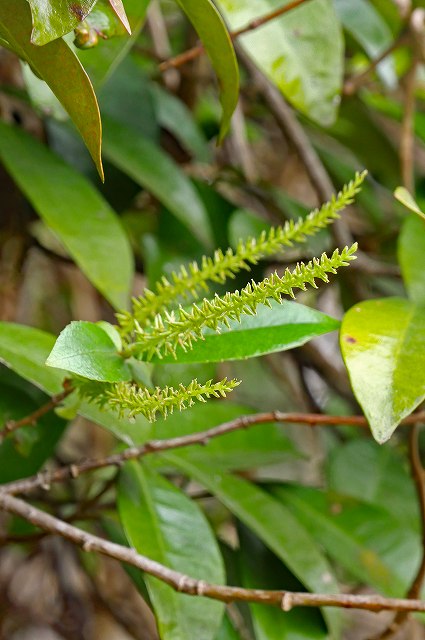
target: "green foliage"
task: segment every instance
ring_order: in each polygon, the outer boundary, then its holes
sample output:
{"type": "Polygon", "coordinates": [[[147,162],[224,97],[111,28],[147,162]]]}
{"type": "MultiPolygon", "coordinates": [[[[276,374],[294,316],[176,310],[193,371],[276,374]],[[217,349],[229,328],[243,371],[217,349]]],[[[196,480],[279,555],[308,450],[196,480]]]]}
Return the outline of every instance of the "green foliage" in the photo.
{"type": "MultiPolygon", "coordinates": [[[[0,317],[26,323],[0,321],[0,485],[35,473],[44,490],[23,499],[106,539],[132,548],[167,567],[204,581],[255,588],[332,593],[373,589],[386,596],[405,597],[422,562],[422,523],[407,453],[407,426],[383,447],[401,421],[425,401],[424,291],[425,247],[423,168],[419,158],[410,177],[405,144],[397,145],[411,63],[418,53],[411,41],[395,39],[411,27],[394,4],[378,0],[313,0],[295,8],[283,0],[168,0],[151,7],[149,0],[20,0],[0,3],[0,44],[2,48],[0,145],[2,208],[0,215],[0,317]],[[359,402],[375,440],[344,424],[358,407],[359,402]],[[249,65],[235,58],[234,40],[270,82],[251,82],[249,65]],[[154,452],[157,441],[187,437],[201,445],[154,452]],[[181,52],[193,62],[159,75],[160,62],[181,52]],[[360,247],[356,267],[324,289],[316,287],[354,259],[357,239],[360,247]],[[308,412],[327,413],[332,429],[290,424],[288,420],[316,422],[308,412]],[[42,470],[67,464],[65,481],[50,487],[42,470]],[[331,183],[346,186],[327,203],[308,214],[331,183]],[[308,346],[308,341],[338,329],[348,380],[333,337],[308,346]],[[79,456],[97,458],[92,471],[79,478],[79,456]],[[208,439],[204,432],[220,424],[231,432],[208,439]],[[77,415],[107,430],[107,439],[101,438],[77,415]],[[101,152],[102,143],[107,183],[101,185],[101,152]],[[243,430],[259,411],[264,422],[243,430]],[[333,227],[344,207],[353,204],[347,216],[333,227]],[[47,399],[62,392],[71,391],[62,402],[47,399]],[[141,461],[118,464],[142,451],[141,461]],[[368,182],[358,168],[367,164],[371,177],[368,182]],[[98,468],[110,460],[118,470],[98,468]],[[207,53],[211,66],[196,59],[207,53]]],[[[332,608],[284,611],[255,604],[227,609],[210,599],[184,595],[133,567],[130,578],[155,614],[160,640],[238,640],[245,635],[252,640],[342,640],[342,616],[332,608]]],[[[2,545],[19,542],[20,559],[44,555],[43,531],[2,515],[2,545]]],[[[422,65],[419,60],[411,136],[425,142],[422,65]]],[[[104,565],[85,556],[70,569],[85,570],[94,586],[104,565]]],[[[2,629],[19,628],[12,605],[2,629]]]]}
{"type": "Polygon", "coordinates": [[[254,265],[262,258],[275,254],[296,243],[306,242],[307,237],[314,236],[317,232],[326,227],[339,217],[339,212],[352,203],[366,176],[366,171],[355,176],[354,180],[347,184],[339,194],[319,209],[314,210],[305,218],[287,221],[284,226],[272,227],[269,232],[263,231],[259,238],[250,238],[244,242],[240,241],[235,252],[230,248],[224,253],[220,250],[216,250],[213,257],[203,257],[201,267],[195,262],[171,274],[171,282],[165,277],[157,284],[154,292],[146,289],[143,296],[133,300],[132,312],[118,314],[118,320],[124,335],[133,332],[137,323],[142,326],[152,319],[165,308],[179,299],[191,296],[197,298],[199,291],[209,292],[207,281],[222,284],[229,278],[233,278],[241,269],[250,270],[249,264],[254,265]]]}
{"type": "Polygon", "coordinates": [[[240,291],[228,293],[221,297],[217,295],[211,300],[204,299],[200,305],[194,304],[188,312],[181,306],[177,313],[165,312],[164,316],[156,315],[151,330],[145,330],[136,324],[134,341],[125,347],[125,355],[141,358],[145,355],[149,359],[156,355],[160,356],[164,353],[175,354],[178,346],[184,350],[191,349],[195,341],[202,338],[202,329],[208,328],[218,331],[221,323],[228,327],[230,319],[240,321],[241,314],[254,315],[259,304],[270,304],[270,298],[280,303],[284,294],[294,297],[293,288],[306,290],[306,283],[316,288],[315,278],[329,283],[328,274],[334,274],[339,267],[346,266],[355,258],[354,254],[357,248],[356,244],[351,247],[343,249],[341,254],[337,248],[330,258],[325,254],[307,264],[299,263],[293,271],[287,269],[282,277],[275,273],[258,284],[253,281],[240,291]]]}

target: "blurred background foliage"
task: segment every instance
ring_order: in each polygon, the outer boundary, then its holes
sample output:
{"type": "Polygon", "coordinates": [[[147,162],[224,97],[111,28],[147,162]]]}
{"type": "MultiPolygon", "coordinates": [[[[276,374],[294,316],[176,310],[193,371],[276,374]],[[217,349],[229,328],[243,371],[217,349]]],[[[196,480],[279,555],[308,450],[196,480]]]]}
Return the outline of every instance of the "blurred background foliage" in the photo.
{"type": "MultiPolygon", "coordinates": [[[[12,368],[1,367],[0,423],[32,412],[58,384],[52,373],[28,370],[33,350],[50,351],[51,339],[42,333],[23,335],[9,321],[57,334],[73,319],[114,322],[114,311],[180,266],[293,218],[306,215],[365,167],[370,174],[356,204],[345,213],[342,224],[323,231],[309,242],[258,264],[251,275],[256,279],[354,240],[359,241],[360,259],[328,287],[300,293],[298,301],[339,319],[360,301],[399,296],[423,297],[417,275],[409,279],[409,264],[418,275],[425,272],[425,244],[421,224],[393,199],[392,191],[401,183],[413,192],[420,207],[425,207],[425,32],[421,0],[313,0],[235,39],[241,75],[239,101],[221,146],[216,144],[237,95],[237,73],[227,58],[201,55],[175,67],[164,62],[198,44],[187,2],[124,0],[132,33],[130,37],[107,3],[99,0],[85,21],[59,33],[76,52],[93,83],[102,114],[104,184],[100,180],[99,142],[88,85],[70,82],[75,70],[57,39],[49,44],[62,84],[55,97],[41,78],[54,85],[48,63],[23,64],[6,46],[0,50],[0,320],[0,359],[12,368]],[[79,105],[76,122],[90,153],[61,105],[79,105]]],[[[403,428],[382,448],[363,429],[345,426],[317,427],[290,425],[257,426],[212,442],[208,447],[164,455],[121,474],[119,509],[128,538],[140,551],[199,576],[247,586],[382,594],[401,597],[407,592],[421,560],[421,519],[407,455],[407,431],[403,428]],[[151,545],[137,540],[141,520],[151,527],[151,545]],[[147,489],[134,506],[133,478],[147,489]],[[166,507],[173,504],[177,513],[167,522],[166,507]],[[179,520],[179,512],[188,516],[191,527],[179,520]]],[[[159,592],[156,582],[124,571],[111,561],[84,555],[64,543],[2,516],[0,563],[0,638],[62,638],[163,640],[281,640],[373,637],[388,625],[390,617],[355,613],[341,617],[325,612],[229,606],[218,631],[216,611],[195,600],[159,592]],[[158,626],[147,603],[156,611],[158,626]]],[[[242,362],[161,365],[148,372],[155,384],[170,385],[225,376],[244,380],[228,401],[215,401],[150,425],[139,419],[133,425],[91,415],[73,418],[72,405],[42,419],[36,429],[27,427],[0,444],[0,482],[36,473],[47,461],[56,466],[85,456],[101,458],[117,446],[116,434],[129,443],[199,431],[248,413],[274,410],[345,415],[360,413],[340,353],[336,332],[292,350],[242,362]]],[[[121,542],[124,535],[116,515],[115,475],[102,471],[35,496],[50,512],[121,542]]],[[[286,3],[281,0],[218,0],[217,5],[232,32],[286,3]]],[[[412,377],[413,396],[423,399],[423,346],[413,371],[406,360],[403,375],[412,377]]],[[[413,620],[396,637],[425,637],[420,621],[413,620]]],[[[243,287],[251,277],[241,272],[231,285],[243,287]]],[[[37,44],[47,42],[41,15],[37,44]]],[[[0,27],[1,42],[10,45],[10,36],[0,27]]],[[[396,312],[390,305],[387,316],[397,324],[396,312]]],[[[24,0],[14,10],[29,13],[24,0]]],[[[0,26],[9,17],[0,8],[0,26]]]]}

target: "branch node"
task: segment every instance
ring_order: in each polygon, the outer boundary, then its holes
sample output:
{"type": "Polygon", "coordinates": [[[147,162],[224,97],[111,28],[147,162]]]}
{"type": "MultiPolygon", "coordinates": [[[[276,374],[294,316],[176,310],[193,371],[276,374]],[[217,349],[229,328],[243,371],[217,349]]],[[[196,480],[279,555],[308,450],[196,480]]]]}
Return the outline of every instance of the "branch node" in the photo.
{"type": "Polygon", "coordinates": [[[69,471],[70,475],[73,479],[77,479],[80,473],[80,471],[79,466],[75,464],[71,464],[69,467],[69,471]]]}
{"type": "Polygon", "coordinates": [[[88,552],[90,552],[94,550],[94,546],[92,541],[89,539],[85,539],[82,545],[82,547],[83,551],[88,552]]]}
{"type": "Polygon", "coordinates": [[[199,596],[204,596],[206,591],[207,584],[205,581],[201,580],[198,580],[196,584],[196,594],[199,596]]]}
{"type": "Polygon", "coordinates": [[[289,612],[293,607],[293,600],[292,596],[289,592],[285,592],[282,598],[281,605],[281,609],[285,612],[289,612]]]}

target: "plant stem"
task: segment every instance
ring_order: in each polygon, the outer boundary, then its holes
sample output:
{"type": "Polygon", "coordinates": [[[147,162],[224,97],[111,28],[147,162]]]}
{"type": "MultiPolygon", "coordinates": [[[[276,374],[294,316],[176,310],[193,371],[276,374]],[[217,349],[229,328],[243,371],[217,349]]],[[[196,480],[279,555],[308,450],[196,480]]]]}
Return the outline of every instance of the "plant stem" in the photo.
{"type": "MultiPolygon", "coordinates": [[[[288,12],[311,0],[294,0],[281,7],[251,21],[243,27],[229,33],[230,38],[234,40],[243,35],[259,28],[281,16],[288,12]]],[[[202,43],[172,58],[161,63],[159,66],[160,71],[164,72],[171,68],[177,68],[195,59],[204,53],[204,48],[202,43]]]]}
{"type": "MultiPolygon", "coordinates": [[[[197,445],[207,445],[211,439],[245,428],[260,424],[273,423],[293,423],[304,424],[314,427],[319,425],[328,426],[336,426],[345,425],[363,428],[368,428],[368,422],[364,416],[339,416],[305,413],[284,413],[277,411],[243,416],[201,432],[162,440],[151,440],[140,446],[128,448],[121,452],[104,458],[86,460],[50,471],[41,472],[35,476],[11,482],[0,486],[0,494],[21,494],[30,492],[37,488],[48,490],[51,484],[77,478],[83,474],[110,466],[115,466],[119,467],[127,461],[141,458],[147,455],[197,445]]],[[[410,415],[403,420],[402,424],[409,425],[425,421],[425,411],[410,415]]]]}

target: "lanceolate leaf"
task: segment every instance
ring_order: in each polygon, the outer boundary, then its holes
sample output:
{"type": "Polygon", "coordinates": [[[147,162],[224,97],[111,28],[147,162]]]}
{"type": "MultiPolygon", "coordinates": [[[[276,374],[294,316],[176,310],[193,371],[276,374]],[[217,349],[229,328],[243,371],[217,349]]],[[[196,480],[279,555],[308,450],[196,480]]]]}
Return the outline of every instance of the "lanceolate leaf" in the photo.
{"type": "Polygon", "coordinates": [[[31,29],[31,15],[29,6],[26,0],[14,0],[14,2],[0,2],[0,36],[6,40],[10,48],[22,59],[28,63],[36,74],[45,81],[66,110],[78,129],[95,163],[101,178],[103,178],[103,171],[101,159],[101,124],[98,104],[90,80],[77,58],[63,40],[59,39],[40,47],[34,46],[30,41],[31,29]]]}
{"type": "Polygon", "coordinates": [[[48,366],[65,370],[91,380],[107,382],[114,382],[127,381],[131,379],[131,373],[129,367],[117,352],[116,345],[102,327],[90,322],[74,321],[62,331],[55,345],[46,362],[48,366]]]}
{"type": "MultiPolygon", "coordinates": [[[[285,612],[276,607],[268,607],[258,604],[251,604],[250,609],[256,640],[320,640],[328,640],[329,636],[319,610],[295,609],[285,612]]],[[[299,590],[301,586],[274,554],[244,526],[238,526],[238,533],[240,548],[239,554],[240,564],[239,569],[244,587],[253,589],[258,588],[279,590],[284,585],[293,590],[299,590]]]]}
{"type": "Polygon", "coordinates": [[[375,439],[380,443],[388,440],[402,419],[413,411],[425,399],[425,316],[423,309],[406,300],[397,298],[388,298],[360,303],[348,311],[343,320],[341,332],[341,348],[354,392],[368,420],[375,439]]]}
{"type": "MultiPolygon", "coordinates": [[[[299,346],[320,335],[336,330],[339,326],[339,321],[308,307],[292,302],[285,302],[279,304],[273,301],[271,308],[264,306],[259,306],[255,316],[243,315],[240,322],[230,321],[230,328],[223,328],[219,334],[211,330],[205,330],[205,339],[194,342],[192,350],[185,351],[178,349],[178,362],[218,362],[228,360],[237,360],[289,349],[299,346]]],[[[166,356],[160,362],[177,362],[172,356],[166,356]]]]}
{"type": "Polygon", "coordinates": [[[72,31],[89,13],[95,4],[97,0],[28,0],[31,9],[33,24],[33,28],[31,36],[31,42],[36,45],[44,45],[72,31]]]}
{"type": "MultiPolygon", "coordinates": [[[[139,552],[171,568],[193,577],[215,583],[223,583],[225,578],[222,560],[215,538],[204,516],[195,503],[162,477],[139,463],[129,463],[121,473],[118,495],[119,513],[128,541],[139,552]]],[[[146,583],[157,618],[161,640],[187,640],[191,638],[214,640],[220,626],[224,610],[224,604],[204,598],[196,598],[176,593],[172,588],[156,579],[146,576],[146,583]]]]}
{"type": "Polygon", "coordinates": [[[131,28],[122,0],[109,0],[110,5],[125,28],[130,35],[131,33],[131,28]]]}
{"type": "MultiPolygon", "coordinates": [[[[250,482],[238,476],[220,473],[214,470],[207,470],[186,460],[180,459],[170,453],[163,457],[208,489],[239,519],[259,537],[284,563],[303,585],[314,592],[337,593],[339,589],[331,568],[319,547],[309,533],[284,505],[250,482]]],[[[323,614],[330,630],[337,637],[339,625],[339,613],[327,608],[323,614]]]]}
{"type": "MultiPolygon", "coordinates": [[[[243,36],[239,39],[260,69],[266,73],[294,106],[314,120],[325,126],[332,124],[336,116],[343,73],[343,40],[340,24],[335,12],[332,0],[314,0],[243,36]]],[[[250,0],[246,2],[239,0],[219,0],[219,5],[232,29],[243,27],[251,21],[283,6],[282,0],[250,0]]]]}
{"type": "Polygon", "coordinates": [[[336,562],[344,567],[354,579],[373,586],[385,594],[396,597],[402,595],[407,585],[394,568],[385,562],[379,553],[383,540],[389,534],[395,545],[405,550],[407,541],[414,542],[413,548],[416,556],[418,538],[410,533],[403,537],[403,530],[397,522],[385,509],[364,503],[334,492],[326,493],[316,489],[298,486],[281,486],[274,489],[272,494],[282,501],[303,524],[336,562]]]}
{"type": "Polygon", "coordinates": [[[58,237],[83,272],[113,306],[120,308],[127,306],[133,274],[133,259],[129,243],[117,217],[106,201],[88,181],[44,146],[19,129],[0,123],[0,159],[40,216],[58,237]]]}
{"type": "Polygon", "coordinates": [[[414,302],[425,307],[425,220],[410,215],[404,222],[401,233],[399,237],[398,250],[399,260],[404,280],[410,299],[414,302]]]}
{"type": "Polygon", "coordinates": [[[222,139],[228,130],[232,114],[237,104],[239,92],[239,72],[235,52],[228,32],[224,22],[211,0],[177,0],[178,4],[182,7],[198,34],[210,58],[220,84],[222,109],[223,109],[220,137],[222,139]]]}
{"type": "Polygon", "coordinates": [[[151,192],[161,202],[207,247],[211,248],[212,242],[212,234],[208,217],[203,204],[195,189],[189,180],[177,165],[157,146],[134,130],[124,124],[115,121],[109,118],[104,118],[105,131],[104,136],[104,142],[105,156],[114,164],[144,188],[151,192]]]}

